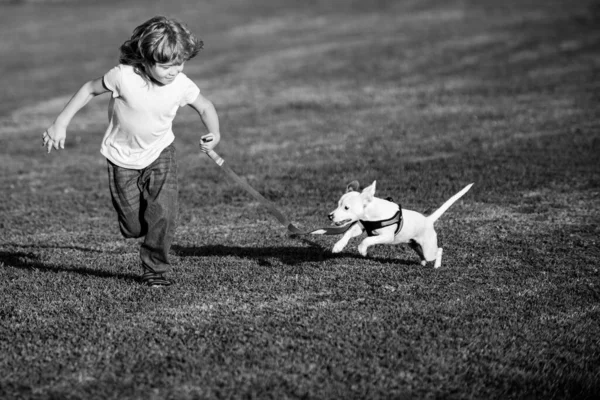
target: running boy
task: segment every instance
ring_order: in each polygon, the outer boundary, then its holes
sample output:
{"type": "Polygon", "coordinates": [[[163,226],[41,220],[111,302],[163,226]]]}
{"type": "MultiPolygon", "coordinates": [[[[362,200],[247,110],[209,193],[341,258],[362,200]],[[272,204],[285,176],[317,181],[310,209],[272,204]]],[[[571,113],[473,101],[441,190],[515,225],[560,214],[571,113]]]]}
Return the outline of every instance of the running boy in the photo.
{"type": "Polygon", "coordinates": [[[86,82],[70,100],[51,126],[41,136],[49,154],[53,148],[64,149],[67,128],[74,115],[94,97],[112,91],[109,107],[109,124],[102,140],[100,152],[107,158],[109,184],[113,205],[117,213],[121,234],[127,238],[145,238],[139,251],[143,270],[142,281],[149,286],[169,286],[172,282],[164,275],[171,270],[168,255],[174,234],[178,204],[177,167],[172,122],[179,107],[189,105],[196,110],[209,133],[201,137],[200,148],[206,153],[216,146],[220,140],[219,120],[213,104],[200,94],[199,88],[182,72],[185,62],[196,56],[204,45],[184,25],[175,20],[157,16],[136,27],[131,37],[121,47],[119,64],[102,77],[86,82]]]}

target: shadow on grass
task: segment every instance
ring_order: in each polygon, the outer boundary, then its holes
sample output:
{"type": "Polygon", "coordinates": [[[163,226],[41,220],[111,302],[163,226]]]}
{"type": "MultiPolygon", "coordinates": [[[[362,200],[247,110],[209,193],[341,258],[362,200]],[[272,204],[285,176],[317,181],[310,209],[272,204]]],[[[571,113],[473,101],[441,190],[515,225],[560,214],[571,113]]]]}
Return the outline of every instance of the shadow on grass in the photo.
{"type": "Polygon", "coordinates": [[[222,257],[231,256],[255,260],[260,266],[271,266],[266,258],[277,258],[284,264],[292,266],[309,262],[320,263],[328,260],[345,259],[349,258],[384,264],[388,264],[413,266],[417,264],[412,260],[397,258],[369,257],[363,257],[357,253],[344,252],[338,254],[334,254],[327,250],[320,247],[259,247],[248,247],[217,245],[211,245],[195,247],[187,247],[175,245],[172,248],[175,254],[181,257],[222,257]]]}
{"type": "Polygon", "coordinates": [[[93,276],[103,278],[115,278],[130,281],[136,281],[141,278],[137,275],[126,273],[118,273],[102,270],[94,269],[86,267],[68,267],[52,264],[47,264],[40,261],[38,256],[32,253],[18,252],[12,252],[0,251],[0,264],[6,267],[11,267],[29,270],[33,269],[48,272],[70,272],[88,276],[93,276]]]}
{"type": "Polygon", "coordinates": [[[58,249],[79,251],[87,253],[117,254],[123,254],[128,252],[124,250],[118,251],[111,250],[95,249],[86,247],[71,245],[63,245],[65,246],[57,245],[50,245],[30,244],[26,245],[18,244],[14,244],[8,243],[7,245],[11,247],[15,247],[23,249],[58,249]]]}

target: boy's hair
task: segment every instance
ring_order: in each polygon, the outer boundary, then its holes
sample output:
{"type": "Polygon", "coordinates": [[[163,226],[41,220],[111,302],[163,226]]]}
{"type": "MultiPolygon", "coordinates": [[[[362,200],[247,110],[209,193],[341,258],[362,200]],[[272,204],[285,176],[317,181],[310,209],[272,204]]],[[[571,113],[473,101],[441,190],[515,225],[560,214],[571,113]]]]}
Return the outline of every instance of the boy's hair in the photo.
{"type": "Polygon", "coordinates": [[[119,63],[133,66],[136,72],[144,77],[148,77],[145,65],[164,64],[169,63],[180,64],[196,56],[203,46],[203,42],[195,37],[186,26],[176,20],[167,18],[163,16],[156,16],[135,28],[130,39],[124,42],[120,49],[121,53],[119,63]]]}

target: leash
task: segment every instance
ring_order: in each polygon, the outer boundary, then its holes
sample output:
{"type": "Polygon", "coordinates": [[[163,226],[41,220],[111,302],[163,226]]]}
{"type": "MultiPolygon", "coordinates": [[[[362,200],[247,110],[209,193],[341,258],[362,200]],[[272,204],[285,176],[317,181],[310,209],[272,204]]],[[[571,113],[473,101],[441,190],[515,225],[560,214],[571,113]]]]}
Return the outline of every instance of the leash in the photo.
{"type": "MultiPolygon", "coordinates": [[[[238,184],[247,192],[264,206],[283,226],[287,228],[288,233],[292,236],[299,236],[312,234],[329,235],[337,235],[346,232],[353,224],[341,227],[325,227],[314,230],[305,231],[300,229],[291,223],[275,205],[252,187],[229,167],[223,158],[217,154],[214,150],[210,150],[206,154],[233,180],[238,184]]],[[[207,138],[210,140],[202,140],[208,142],[212,141],[212,138],[207,138]]]]}
{"type": "Polygon", "coordinates": [[[207,154],[224,172],[247,192],[264,206],[265,206],[270,213],[284,226],[285,226],[290,233],[298,235],[302,235],[310,233],[302,230],[293,225],[273,203],[268,200],[234,172],[227,164],[223,158],[217,154],[214,150],[210,150],[207,154]]]}

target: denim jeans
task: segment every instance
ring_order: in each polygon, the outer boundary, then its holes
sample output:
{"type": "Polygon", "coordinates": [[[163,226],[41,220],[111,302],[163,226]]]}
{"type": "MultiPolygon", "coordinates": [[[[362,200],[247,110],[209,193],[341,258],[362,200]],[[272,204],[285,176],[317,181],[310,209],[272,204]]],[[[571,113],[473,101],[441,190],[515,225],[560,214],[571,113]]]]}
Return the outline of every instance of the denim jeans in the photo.
{"type": "Polygon", "coordinates": [[[140,251],[140,256],[144,272],[149,271],[157,273],[164,273],[170,271],[171,267],[169,263],[168,256],[175,231],[178,205],[177,167],[175,146],[172,144],[163,150],[157,160],[144,169],[138,170],[122,168],[108,161],[109,184],[114,208],[117,211],[121,234],[126,238],[144,238],[140,251]]]}

